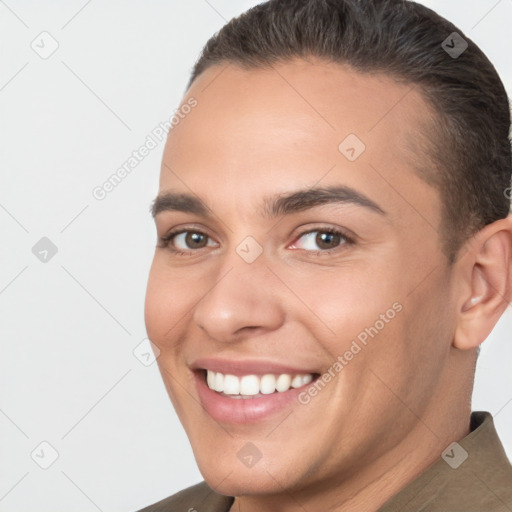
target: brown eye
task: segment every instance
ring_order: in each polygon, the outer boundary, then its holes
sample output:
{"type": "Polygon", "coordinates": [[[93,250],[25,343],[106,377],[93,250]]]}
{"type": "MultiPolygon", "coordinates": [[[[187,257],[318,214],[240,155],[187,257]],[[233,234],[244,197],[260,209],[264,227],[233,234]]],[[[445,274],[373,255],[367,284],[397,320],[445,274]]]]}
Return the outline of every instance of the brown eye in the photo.
{"type": "Polygon", "coordinates": [[[293,248],[302,249],[309,252],[326,252],[331,249],[332,250],[344,245],[349,245],[353,243],[351,239],[342,233],[332,229],[316,229],[302,234],[293,245],[293,248]]]}
{"type": "Polygon", "coordinates": [[[319,232],[315,238],[315,244],[322,249],[330,249],[336,247],[341,244],[342,237],[340,234],[329,232],[319,232]]]}
{"type": "Polygon", "coordinates": [[[186,253],[191,254],[196,251],[207,247],[212,247],[216,246],[215,242],[205,233],[195,230],[184,230],[176,232],[172,232],[161,238],[161,247],[165,247],[176,253],[184,254],[186,253]]]}
{"type": "Polygon", "coordinates": [[[184,241],[188,248],[195,249],[199,248],[206,247],[207,243],[207,236],[201,233],[193,232],[186,232],[184,241]]]}

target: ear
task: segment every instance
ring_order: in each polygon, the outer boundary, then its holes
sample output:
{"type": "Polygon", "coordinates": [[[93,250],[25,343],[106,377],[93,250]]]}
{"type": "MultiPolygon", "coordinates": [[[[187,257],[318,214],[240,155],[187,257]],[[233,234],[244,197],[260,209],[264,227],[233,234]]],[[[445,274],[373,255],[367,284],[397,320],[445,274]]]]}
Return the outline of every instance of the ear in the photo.
{"type": "Polygon", "coordinates": [[[465,350],[477,348],[487,337],[505,310],[512,300],[512,216],[496,221],[486,226],[467,242],[461,250],[463,256],[454,264],[458,266],[457,274],[460,284],[458,288],[457,305],[458,317],[453,342],[455,348],[465,350]]]}

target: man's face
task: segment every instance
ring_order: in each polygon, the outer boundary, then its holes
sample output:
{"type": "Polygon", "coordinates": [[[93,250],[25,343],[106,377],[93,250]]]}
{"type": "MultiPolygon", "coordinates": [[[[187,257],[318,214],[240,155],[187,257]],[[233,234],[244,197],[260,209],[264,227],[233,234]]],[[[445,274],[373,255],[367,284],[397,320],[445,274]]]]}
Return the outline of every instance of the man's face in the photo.
{"type": "Polygon", "coordinates": [[[199,103],[169,134],[162,167],[159,194],[188,194],[204,203],[204,210],[186,211],[191,201],[163,200],[156,216],[158,238],[180,232],[156,248],[146,296],[146,323],[149,337],[161,350],[158,362],[167,390],[191,442],[201,472],[209,484],[228,495],[277,492],[346,478],[382,458],[381,471],[417,448],[408,440],[412,432],[432,443],[433,434],[424,423],[442,395],[439,382],[445,374],[454,320],[449,267],[440,247],[441,206],[438,192],[416,176],[412,162],[426,166],[425,157],[410,150],[421,138],[421,122],[430,112],[417,91],[383,76],[361,74],[335,64],[297,60],[268,69],[243,70],[232,65],[211,67],[194,82],[183,102],[193,96],[199,103]],[[305,192],[294,202],[281,199],[299,191],[305,192]],[[227,392],[211,390],[206,382],[209,370],[212,386],[227,392]],[[319,188],[339,195],[314,193],[319,188]]]}

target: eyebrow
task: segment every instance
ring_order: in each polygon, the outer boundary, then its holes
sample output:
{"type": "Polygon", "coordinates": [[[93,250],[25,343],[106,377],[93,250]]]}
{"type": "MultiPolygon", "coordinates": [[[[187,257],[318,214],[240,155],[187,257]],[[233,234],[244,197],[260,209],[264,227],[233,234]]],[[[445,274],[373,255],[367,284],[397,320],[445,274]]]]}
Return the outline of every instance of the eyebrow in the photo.
{"type": "MultiPolygon", "coordinates": [[[[309,188],[271,197],[264,198],[262,213],[264,217],[272,219],[281,215],[286,215],[296,213],[322,205],[351,203],[383,215],[387,214],[378,204],[363,194],[347,186],[330,186],[332,187],[309,188]]],[[[154,218],[163,211],[177,211],[194,214],[205,217],[212,217],[211,211],[199,197],[190,194],[167,192],[156,197],[150,210],[154,218]]]]}

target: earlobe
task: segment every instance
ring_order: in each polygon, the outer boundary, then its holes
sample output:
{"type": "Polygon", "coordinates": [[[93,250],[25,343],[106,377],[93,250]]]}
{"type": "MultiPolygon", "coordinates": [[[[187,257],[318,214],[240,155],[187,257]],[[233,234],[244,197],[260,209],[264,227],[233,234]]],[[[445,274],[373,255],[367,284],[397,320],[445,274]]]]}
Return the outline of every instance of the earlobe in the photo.
{"type": "Polygon", "coordinates": [[[508,217],[488,225],[473,237],[463,259],[459,261],[460,267],[459,279],[463,282],[460,290],[458,319],[453,341],[453,347],[463,350],[475,349],[486,339],[511,301],[512,279],[512,218],[508,217]]]}

